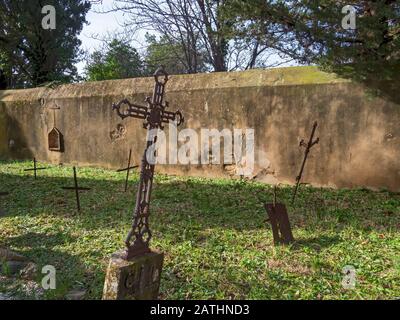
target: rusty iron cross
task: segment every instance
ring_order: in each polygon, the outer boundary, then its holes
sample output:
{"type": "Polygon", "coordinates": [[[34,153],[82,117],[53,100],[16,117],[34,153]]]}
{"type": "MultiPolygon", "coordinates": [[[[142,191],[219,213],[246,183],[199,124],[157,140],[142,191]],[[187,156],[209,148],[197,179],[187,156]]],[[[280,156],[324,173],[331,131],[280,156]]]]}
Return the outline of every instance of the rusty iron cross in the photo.
{"type": "Polygon", "coordinates": [[[37,165],[37,161],[35,157],[33,160],[33,165],[34,165],[32,169],[25,169],[24,172],[26,172],[33,171],[34,173],[34,178],[37,179],[37,171],[42,170],[46,170],[50,168],[38,168],[37,165]]]}
{"type": "Polygon", "coordinates": [[[176,122],[177,126],[181,125],[184,121],[183,114],[179,111],[174,113],[165,110],[168,106],[168,102],[164,102],[165,88],[168,78],[168,75],[162,66],[154,73],[155,83],[153,98],[146,97],[147,106],[143,106],[130,103],[126,98],[117,104],[113,104],[113,110],[116,110],[118,115],[123,119],[130,117],[146,120],[143,125],[145,129],[148,129],[148,135],[146,148],[142,160],[140,178],[136,199],[136,203],[133,216],[133,222],[132,227],[126,239],[125,243],[127,247],[126,257],[127,261],[139,255],[151,252],[149,245],[152,235],[151,231],[149,227],[150,204],[155,165],[148,162],[147,155],[148,151],[157,141],[157,135],[150,135],[150,130],[160,129],[164,129],[163,123],[176,122]]]}
{"type": "Polygon", "coordinates": [[[75,191],[77,207],[78,211],[81,211],[80,199],[79,194],[80,191],[88,191],[92,189],[88,188],[85,188],[79,187],[78,182],[77,176],[76,167],[73,167],[74,182],[74,186],[72,187],[62,187],[62,189],[67,190],[71,190],[75,191]]]}
{"type": "Polygon", "coordinates": [[[126,168],[123,168],[116,171],[119,172],[117,173],[126,171],[127,172],[126,174],[125,187],[124,191],[127,192],[128,188],[129,175],[131,170],[134,169],[138,168],[140,166],[135,165],[131,166],[132,150],[131,148],[129,151],[128,164],[126,168]]]}

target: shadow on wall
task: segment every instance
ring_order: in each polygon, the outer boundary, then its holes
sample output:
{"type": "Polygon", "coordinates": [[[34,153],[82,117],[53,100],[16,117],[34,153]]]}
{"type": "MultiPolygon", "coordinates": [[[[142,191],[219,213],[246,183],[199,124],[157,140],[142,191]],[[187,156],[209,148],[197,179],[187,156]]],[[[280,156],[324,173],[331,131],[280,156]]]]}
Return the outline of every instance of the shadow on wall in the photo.
{"type": "Polygon", "coordinates": [[[361,61],[359,61],[360,65],[357,64],[351,67],[347,66],[339,66],[330,71],[337,73],[341,78],[349,79],[356,83],[362,84],[366,88],[367,94],[369,94],[373,97],[379,97],[400,105],[399,83],[400,79],[400,62],[392,63],[388,63],[385,61],[382,63],[370,64],[366,65],[361,61]]]}
{"type": "Polygon", "coordinates": [[[23,134],[19,122],[15,118],[11,116],[7,113],[7,109],[4,105],[0,104],[0,159],[6,160],[7,159],[25,159],[34,157],[27,145],[26,138],[23,134]]]}
{"type": "MultiPolygon", "coordinates": [[[[282,181],[290,181],[292,184],[299,171],[304,154],[304,148],[299,147],[299,142],[302,138],[308,141],[314,120],[319,122],[316,134],[322,140],[310,151],[302,181],[326,186],[347,187],[364,186],[377,189],[386,188],[394,191],[399,190],[398,160],[397,162],[398,146],[396,140],[389,137],[398,137],[400,133],[393,119],[398,116],[397,106],[377,97],[370,100],[365,99],[366,93],[355,85],[351,86],[347,85],[336,85],[289,87],[285,88],[287,97],[296,96],[297,99],[277,100],[271,102],[271,110],[279,110],[281,104],[285,106],[283,110],[274,114],[273,121],[255,124],[260,132],[266,132],[265,136],[259,139],[272,140],[266,148],[275,148],[270,152],[275,157],[271,163],[280,163],[278,179],[282,181]],[[297,119],[292,125],[285,127],[285,134],[280,133],[282,123],[287,123],[289,119],[297,119]],[[299,113],[296,104],[309,105],[305,113],[299,113]],[[280,138],[285,140],[275,144],[280,138]]],[[[283,96],[279,92],[280,88],[273,88],[270,96],[283,96]]]]}
{"type": "Polygon", "coordinates": [[[380,97],[387,100],[399,105],[400,105],[400,95],[399,91],[400,87],[399,82],[400,84],[400,76],[394,81],[390,81],[372,82],[364,83],[367,89],[367,93],[371,93],[371,96],[375,96],[380,97]]]}

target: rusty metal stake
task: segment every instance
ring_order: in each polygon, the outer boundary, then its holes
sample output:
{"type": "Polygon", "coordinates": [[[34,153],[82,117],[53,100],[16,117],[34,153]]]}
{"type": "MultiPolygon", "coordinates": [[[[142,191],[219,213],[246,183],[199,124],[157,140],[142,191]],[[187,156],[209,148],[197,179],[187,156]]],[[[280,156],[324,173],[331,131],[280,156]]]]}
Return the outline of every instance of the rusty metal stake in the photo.
{"type": "Polygon", "coordinates": [[[308,143],[306,144],[303,138],[300,143],[300,147],[306,147],[304,157],[299,174],[296,178],[296,184],[293,195],[292,200],[292,205],[294,204],[297,194],[298,190],[302,177],[307,159],[310,151],[313,146],[319,143],[319,139],[318,137],[315,141],[314,138],[315,132],[317,128],[318,124],[316,121],[313,126],[312,132],[308,143]]]}
{"type": "Polygon", "coordinates": [[[37,179],[37,171],[42,170],[46,170],[50,168],[37,168],[37,161],[35,157],[33,160],[34,167],[31,169],[25,169],[24,172],[34,171],[34,178],[37,179]]]}
{"type": "Polygon", "coordinates": [[[79,194],[79,191],[85,191],[92,190],[89,188],[83,188],[78,186],[77,175],[76,171],[76,167],[73,167],[74,179],[74,187],[62,187],[62,189],[67,190],[74,190],[76,195],[77,208],[79,212],[81,210],[79,194]]]}
{"type": "Polygon", "coordinates": [[[266,212],[267,210],[268,217],[267,221],[271,224],[273,235],[275,245],[284,244],[289,244],[294,241],[294,238],[291,229],[291,227],[286,207],[283,203],[277,203],[277,185],[274,188],[274,194],[273,203],[266,203],[265,206],[266,212]]]}
{"type": "Polygon", "coordinates": [[[125,244],[127,248],[125,259],[129,260],[139,255],[151,252],[149,245],[152,235],[149,225],[150,205],[155,165],[150,163],[147,158],[148,150],[156,143],[157,139],[156,130],[164,130],[163,123],[176,122],[178,126],[185,121],[180,111],[174,112],[170,112],[165,110],[168,106],[168,102],[164,102],[165,88],[168,78],[167,73],[162,66],[154,73],[155,85],[152,98],[146,97],[147,106],[143,106],[130,103],[126,98],[117,104],[113,104],[112,108],[117,111],[118,116],[122,119],[131,117],[145,120],[144,127],[148,132],[147,144],[142,158],[140,178],[133,217],[132,227],[126,239],[125,244]],[[125,111],[120,109],[126,104],[125,111]]]}
{"type": "Polygon", "coordinates": [[[132,150],[130,149],[129,153],[128,164],[126,168],[121,169],[117,170],[117,172],[121,172],[125,171],[127,172],[126,176],[125,185],[125,192],[127,192],[128,187],[128,183],[130,171],[130,170],[140,167],[138,166],[131,166],[131,162],[132,150]]]}

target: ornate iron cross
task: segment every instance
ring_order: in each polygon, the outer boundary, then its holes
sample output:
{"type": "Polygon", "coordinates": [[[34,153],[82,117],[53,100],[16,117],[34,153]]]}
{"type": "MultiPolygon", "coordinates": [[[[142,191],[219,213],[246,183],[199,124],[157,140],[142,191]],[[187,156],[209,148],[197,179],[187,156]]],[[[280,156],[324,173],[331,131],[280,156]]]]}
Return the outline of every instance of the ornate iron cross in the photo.
{"type": "Polygon", "coordinates": [[[116,110],[118,115],[123,119],[131,117],[145,120],[143,127],[148,130],[148,135],[146,148],[142,159],[139,185],[136,198],[136,203],[134,211],[132,227],[125,241],[127,248],[126,259],[128,260],[138,255],[151,252],[149,245],[152,235],[149,225],[150,205],[151,195],[155,165],[149,163],[147,156],[147,152],[152,145],[157,142],[157,135],[150,135],[150,130],[157,129],[164,129],[163,123],[175,122],[179,126],[185,121],[180,111],[174,113],[165,110],[168,106],[168,102],[164,102],[165,87],[168,80],[168,73],[161,67],[154,73],[155,85],[152,99],[149,97],[146,98],[147,106],[143,106],[130,103],[126,98],[117,104],[113,104],[113,110],[116,110]],[[120,109],[125,105],[124,111],[120,109]]]}

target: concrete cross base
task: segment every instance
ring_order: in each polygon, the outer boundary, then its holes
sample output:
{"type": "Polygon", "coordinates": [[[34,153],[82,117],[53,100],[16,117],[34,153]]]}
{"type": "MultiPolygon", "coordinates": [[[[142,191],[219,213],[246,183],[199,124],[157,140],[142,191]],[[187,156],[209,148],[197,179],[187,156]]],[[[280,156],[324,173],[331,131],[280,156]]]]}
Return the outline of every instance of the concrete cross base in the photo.
{"type": "Polygon", "coordinates": [[[125,260],[124,257],[126,253],[124,250],[113,254],[108,267],[103,294],[103,300],[154,300],[158,299],[161,274],[163,265],[164,253],[153,252],[138,256],[130,260],[125,260]]]}

